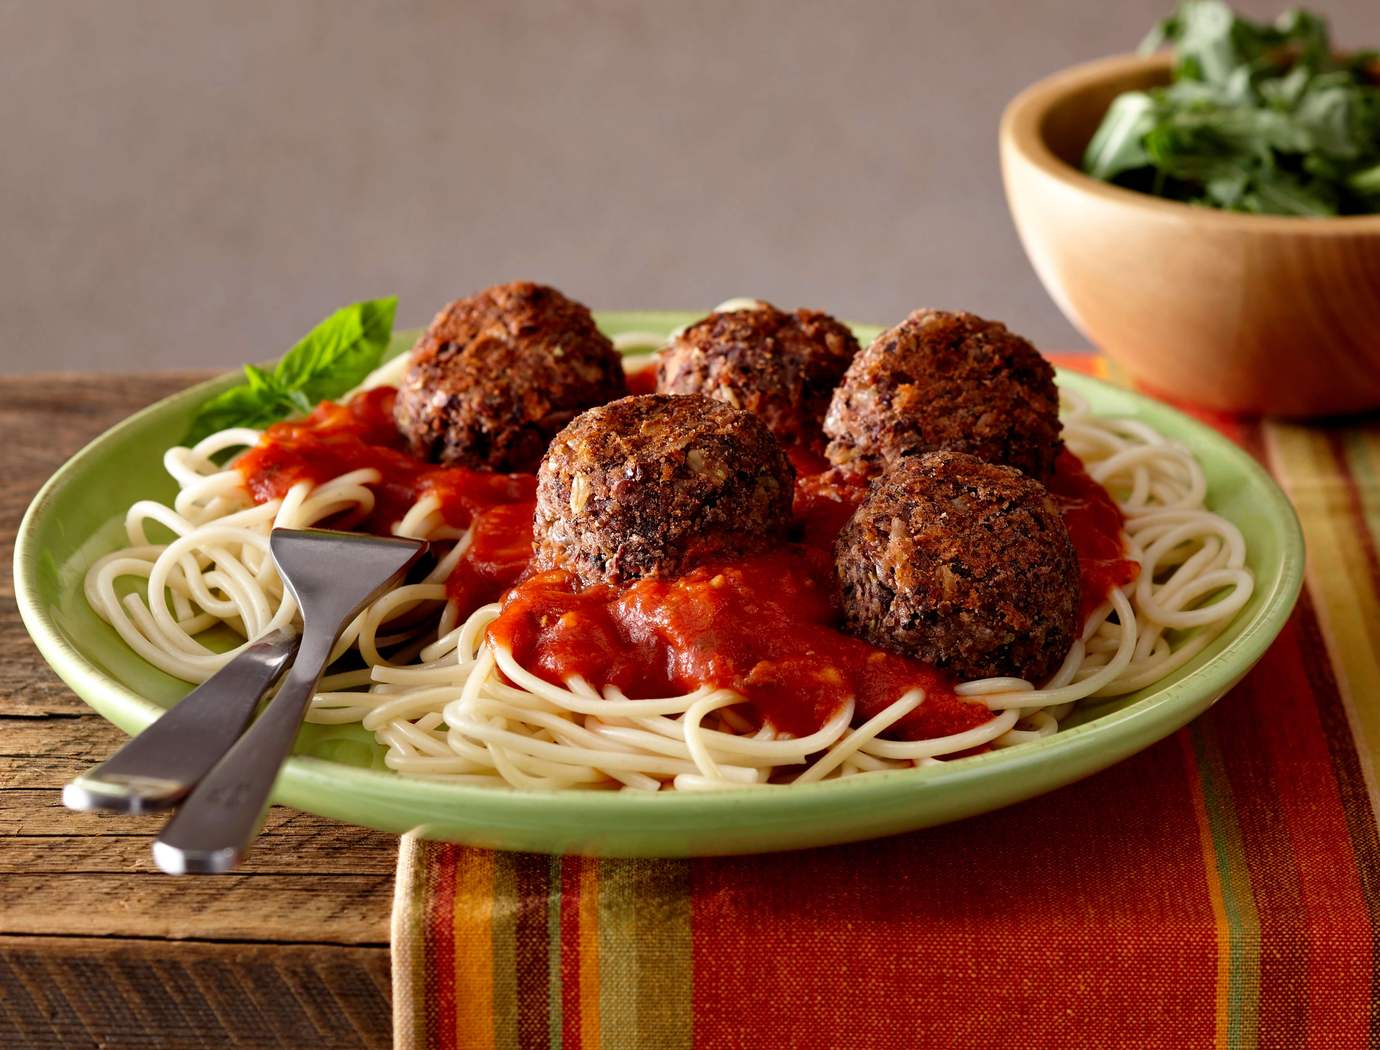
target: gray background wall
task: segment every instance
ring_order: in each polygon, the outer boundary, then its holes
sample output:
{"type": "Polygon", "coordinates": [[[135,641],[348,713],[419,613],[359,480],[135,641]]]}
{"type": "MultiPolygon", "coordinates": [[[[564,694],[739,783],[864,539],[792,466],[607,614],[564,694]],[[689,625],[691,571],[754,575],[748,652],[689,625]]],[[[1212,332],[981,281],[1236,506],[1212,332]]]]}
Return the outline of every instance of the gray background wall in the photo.
{"type": "MultiPolygon", "coordinates": [[[[395,292],[402,324],[422,324],[445,300],[515,276],[547,280],[595,307],[704,307],[735,293],[830,309],[843,317],[890,322],[917,305],[959,306],[1001,318],[1048,348],[1079,345],[1027,266],[1003,205],[994,131],[1003,103],[1033,79],[1075,62],[1131,48],[1168,5],[1164,0],[1057,0],[827,4],[529,2],[353,4],[315,0],[207,3],[25,0],[0,4],[0,319],[0,371],[226,366],[275,354],[339,303],[395,292]]],[[[1380,10],[1374,0],[1333,0],[1325,6],[1343,43],[1380,45],[1380,10]]],[[[1273,16],[1279,5],[1251,1],[1243,9],[1273,16]]]]}

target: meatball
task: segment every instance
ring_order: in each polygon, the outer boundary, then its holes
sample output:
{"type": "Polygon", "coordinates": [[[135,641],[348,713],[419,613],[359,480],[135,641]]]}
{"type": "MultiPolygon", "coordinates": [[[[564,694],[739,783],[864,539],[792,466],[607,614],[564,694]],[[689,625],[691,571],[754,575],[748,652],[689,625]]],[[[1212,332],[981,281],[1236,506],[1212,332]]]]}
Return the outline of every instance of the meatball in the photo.
{"type": "Polygon", "coordinates": [[[534,533],[536,567],[568,569],[588,584],[604,580],[624,582],[650,575],[678,575],[708,558],[755,552],[784,537],[790,519],[794,472],[779,444],[758,417],[705,397],[652,394],[625,398],[583,413],[556,436],[539,468],[534,533]]]}
{"type": "Polygon", "coordinates": [[[961,452],[933,452],[904,459],[874,481],[867,496],[837,537],[835,556],[846,629],[869,642],[941,667],[963,680],[996,676],[1016,676],[1040,685],[1057,670],[1079,632],[1080,582],[1078,558],[1059,509],[1043,485],[1010,467],[989,464],[961,452]]]}
{"type": "Polygon", "coordinates": [[[757,308],[715,312],[677,334],[657,357],[657,391],[675,394],[699,393],[759,415],[781,443],[822,451],[824,442],[821,426],[833,392],[860,347],[850,330],[825,312],[803,309],[788,313],[762,302],[757,308]]]}
{"type": "Polygon", "coordinates": [[[854,360],[832,400],[823,427],[830,440],[826,453],[831,462],[876,471],[906,455],[937,450],[964,451],[987,461],[1012,466],[1039,480],[1048,480],[1062,446],[1053,368],[1029,343],[1000,324],[970,314],[923,309],[881,334],[854,360]]]}
{"type": "Polygon", "coordinates": [[[579,412],[627,393],[620,355],[596,326],[588,309],[550,287],[524,282],[499,285],[448,305],[438,314],[415,347],[395,401],[395,422],[414,454],[440,464],[505,471],[534,471],[552,436],[579,412]]]}

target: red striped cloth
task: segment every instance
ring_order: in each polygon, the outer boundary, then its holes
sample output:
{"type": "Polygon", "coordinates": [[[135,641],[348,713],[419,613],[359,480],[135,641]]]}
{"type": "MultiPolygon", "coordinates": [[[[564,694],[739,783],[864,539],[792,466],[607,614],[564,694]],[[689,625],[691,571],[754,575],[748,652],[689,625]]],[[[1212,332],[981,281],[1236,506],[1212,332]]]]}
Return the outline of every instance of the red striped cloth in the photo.
{"type": "Polygon", "coordinates": [[[1310,550],[1307,591],[1281,637],[1242,684],[1184,731],[1096,777],[1036,800],[956,825],[859,845],[771,856],[683,861],[627,861],[496,853],[405,838],[400,858],[393,944],[396,1042],[401,1047],[675,1048],[786,1047],[1359,1047],[1380,1045],[1379,853],[1374,769],[1380,714],[1380,420],[1317,428],[1215,418],[1210,421],[1258,456],[1283,484],[1298,508],[1310,550]]]}

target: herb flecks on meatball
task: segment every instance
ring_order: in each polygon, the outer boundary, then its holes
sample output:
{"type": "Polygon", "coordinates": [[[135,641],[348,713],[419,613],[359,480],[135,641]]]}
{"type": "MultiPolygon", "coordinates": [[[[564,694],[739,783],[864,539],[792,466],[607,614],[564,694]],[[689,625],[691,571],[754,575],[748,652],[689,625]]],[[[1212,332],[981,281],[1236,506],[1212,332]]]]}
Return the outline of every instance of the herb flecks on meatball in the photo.
{"type": "Polygon", "coordinates": [[[1031,344],[1002,325],[971,314],[922,309],[880,335],[854,361],[834,395],[823,426],[830,440],[826,453],[832,462],[877,471],[908,455],[937,450],[963,451],[989,462],[1010,465],[1043,482],[1050,476],[1062,444],[1053,369],[1031,344]]]}
{"type": "Polygon", "coordinates": [[[834,390],[860,348],[851,331],[828,314],[807,308],[788,313],[761,301],[757,308],[715,312],[677,334],[657,356],[657,390],[673,394],[701,394],[757,414],[783,444],[823,451],[822,423],[834,390]]]}
{"type": "Polygon", "coordinates": [[[872,483],[869,494],[840,533],[834,548],[846,629],[873,644],[934,664],[963,680],[1012,675],[1040,685],[1057,670],[1079,632],[1080,585],[1078,558],[1061,514],[1044,486],[1010,467],[988,464],[963,453],[937,452],[905,458],[872,483]]]}
{"type": "Polygon", "coordinates": [[[599,331],[588,309],[552,288],[525,281],[496,286],[448,305],[439,313],[413,350],[408,370],[399,387],[395,410],[396,422],[414,454],[444,465],[511,471],[534,471],[553,435],[579,412],[627,393],[621,360],[608,338],[599,331]]]}
{"type": "Polygon", "coordinates": [[[554,438],[539,470],[534,531],[536,568],[565,568],[586,583],[624,582],[651,575],[675,576],[708,559],[756,552],[783,540],[789,524],[795,474],[779,444],[758,417],[705,397],[652,394],[625,398],[583,413],[554,438]]]}

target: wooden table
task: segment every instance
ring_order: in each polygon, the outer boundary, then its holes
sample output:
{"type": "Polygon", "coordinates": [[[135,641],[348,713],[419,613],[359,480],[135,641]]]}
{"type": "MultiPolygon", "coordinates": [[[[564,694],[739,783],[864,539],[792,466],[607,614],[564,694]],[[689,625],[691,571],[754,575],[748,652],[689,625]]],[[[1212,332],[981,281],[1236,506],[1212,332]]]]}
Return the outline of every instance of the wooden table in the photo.
{"type": "Polygon", "coordinates": [[[4,551],[0,598],[0,637],[6,657],[0,691],[0,1047],[204,1047],[297,1045],[305,1049],[390,1044],[388,924],[397,839],[275,806],[251,860],[230,876],[172,878],[156,871],[149,852],[157,820],[69,812],[60,805],[59,788],[79,771],[106,756],[125,738],[71,693],[45,665],[19,620],[11,575],[14,537],[21,515],[41,483],[84,443],[131,412],[204,376],[166,373],[153,376],[72,374],[0,379],[0,493],[4,551]]]}

